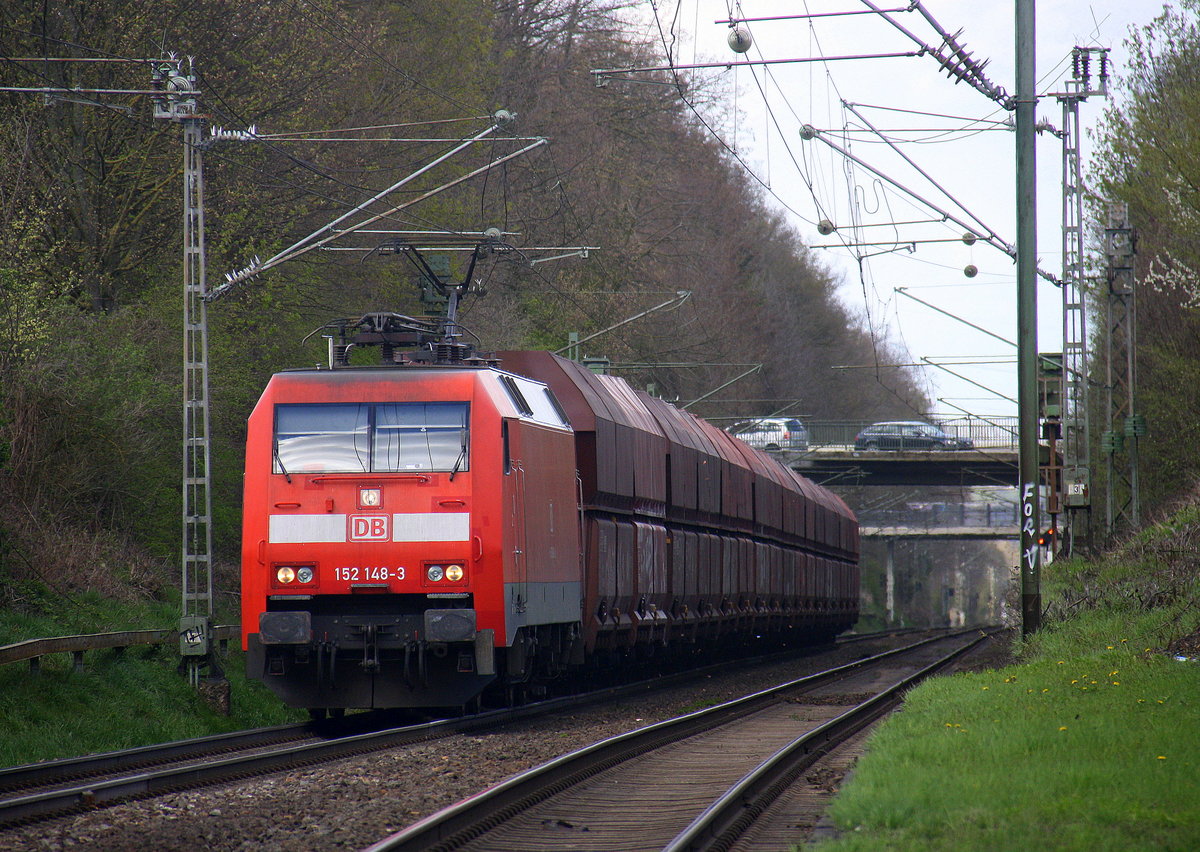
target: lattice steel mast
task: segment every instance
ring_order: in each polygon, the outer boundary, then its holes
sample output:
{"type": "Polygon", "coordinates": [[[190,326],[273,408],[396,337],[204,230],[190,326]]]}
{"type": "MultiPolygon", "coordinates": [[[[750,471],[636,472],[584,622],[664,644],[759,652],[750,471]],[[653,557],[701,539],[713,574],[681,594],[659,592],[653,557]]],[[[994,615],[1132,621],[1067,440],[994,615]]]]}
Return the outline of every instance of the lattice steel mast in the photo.
{"type": "Polygon", "coordinates": [[[1114,201],[1108,203],[1108,221],[1105,228],[1105,252],[1107,264],[1106,339],[1106,430],[1102,435],[1101,448],[1106,460],[1106,533],[1110,536],[1124,527],[1136,529],[1140,523],[1138,455],[1140,439],[1147,431],[1145,418],[1136,412],[1136,320],[1135,241],[1127,203],[1114,201]],[[1128,465],[1122,465],[1116,457],[1124,452],[1128,465]]]}
{"type": "Polygon", "coordinates": [[[204,298],[207,292],[204,244],[203,180],[202,154],[204,117],[198,111],[196,76],[190,59],[185,73],[182,61],[172,58],[154,66],[152,82],[164,94],[155,97],[155,117],[180,122],[183,130],[183,247],[184,251],[183,382],[182,559],[180,649],[186,660],[189,682],[198,686],[201,668],[207,663],[211,674],[219,674],[212,652],[213,574],[210,428],[207,307],[204,298]]]}
{"type": "Polygon", "coordinates": [[[1066,82],[1066,91],[1056,95],[1063,108],[1063,126],[1060,135],[1063,145],[1062,175],[1063,191],[1063,260],[1062,283],[1063,339],[1061,441],[1063,464],[1060,505],[1069,516],[1062,532],[1068,551],[1072,550],[1076,536],[1088,537],[1086,518],[1090,518],[1091,490],[1088,345],[1086,292],[1087,284],[1084,254],[1083,185],[1079,105],[1090,96],[1108,97],[1108,49],[1077,47],[1072,50],[1072,79],[1066,82]],[[1099,73],[1094,86],[1091,71],[1092,56],[1098,59],[1099,73]]]}

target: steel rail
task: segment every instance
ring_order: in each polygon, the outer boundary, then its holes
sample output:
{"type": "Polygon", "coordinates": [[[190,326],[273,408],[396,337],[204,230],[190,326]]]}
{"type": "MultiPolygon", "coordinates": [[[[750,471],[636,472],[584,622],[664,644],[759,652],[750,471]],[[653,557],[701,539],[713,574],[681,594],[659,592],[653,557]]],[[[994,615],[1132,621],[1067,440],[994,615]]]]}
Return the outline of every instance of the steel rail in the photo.
{"type": "Polygon", "coordinates": [[[493,714],[482,714],[468,719],[442,720],[278,749],[269,752],[236,756],[204,763],[193,763],[83,784],[64,789],[0,800],[0,826],[56,815],[83,808],[169,792],[319,763],[496,724],[499,717],[493,714]]]}
{"type": "MultiPolygon", "coordinates": [[[[0,769],[0,792],[61,783],[106,773],[128,772],[167,762],[209,756],[219,752],[275,745],[314,733],[313,722],[305,722],[215,735],[92,755],[88,755],[0,769]]],[[[0,815],[4,806],[0,802],[0,815]]]]}
{"type": "Polygon", "coordinates": [[[968,633],[974,629],[935,636],[822,672],[804,677],[728,702],[611,737],[527,770],[427,817],[369,847],[365,852],[420,852],[424,850],[451,850],[475,838],[518,813],[595,774],[655,748],[714,727],[759,708],[776,702],[781,694],[802,687],[810,687],[835,680],[852,671],[948,638],[968,633]]]}
{"type": "Polygon", "coordinates": [[[666,846],[662,852],[689,852],[728,849],[745,830],[794,780],[799,773],[813,764],[830,748],[840,744],[899,705],[905,692],[993,635],[995,630],[981,634],[979,638],[934,662],[863,703],[826,722],[783,747],[729,788],[666,846]]]}
{"type": "MultiPolygon", "coordinates": [[[[137,771],[175,760],[193,760],[242,748],[255,748],[296,739],[306,732],[320,732],[311,722],[216,735],[101,754],[8,768],[0,770],[0,791],[62,783],[103,773],[133,773],[125,777],[76,784],[67,788],[0,800],[0,827],[105,804],[311,764],[485,728],[497,727],[602,701],[635,696],[656,689],[677,685],[734,663],[744,666],[778,661],[813,649],[803,648],[693,668],[672,675],[529,704],[520,707],[499,709],[464,717],[389,728],[252,755],[240,755],[198,765],[192,764],[149,771],[137,771]]],[[[912,632],[909,628],[840,638],[837,644],[848,644],[912,632]]]]}

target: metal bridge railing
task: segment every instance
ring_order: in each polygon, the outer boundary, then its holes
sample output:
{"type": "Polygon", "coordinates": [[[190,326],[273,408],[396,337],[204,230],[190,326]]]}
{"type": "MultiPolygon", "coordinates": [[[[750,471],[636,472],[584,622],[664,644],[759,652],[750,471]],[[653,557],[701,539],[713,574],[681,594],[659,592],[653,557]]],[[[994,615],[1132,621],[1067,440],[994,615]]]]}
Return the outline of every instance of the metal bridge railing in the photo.
{"type": "Polygon", "coordinates": [[[1018,525],[1019,506],[1014,503],[983,503],[979,502],[949,503],[934,502],[930,504],[890,510],[865,510],[858,513],[860,527],[867,527],[933,530],[943,528],[1010,528],[1018,525]]]}
{"type": "MultiPolygon", "coordinates": [[[[912,417],[936,426],[953,437],[969,439],[977,449],[1017,449],[1017,418],[1013,416],[994,417],[962,416],[950,417],[940,416],[912,417]]],[[[887,421],[856,420],[830,421],[802,420],[808,430],[810,448],[852,446],[857,435],[861,430],[874,423],[887,421]]]]}
{"type": "MultiPolygon", "coordinates": [[[[179,629],[167,628],[41,638],[0,646],[0,664],[29,660],[31,673],[39,673],[41,657],[53,653],[72,653],[76,672],[82,670],[84,652],[92,650],[117,648],[121,649],[132,646],[178,643],[180,634],[179,629]]],[[[213,627],[214,638],[223,643],[240,636],[240,628],[237,624],[213,627]]]]}

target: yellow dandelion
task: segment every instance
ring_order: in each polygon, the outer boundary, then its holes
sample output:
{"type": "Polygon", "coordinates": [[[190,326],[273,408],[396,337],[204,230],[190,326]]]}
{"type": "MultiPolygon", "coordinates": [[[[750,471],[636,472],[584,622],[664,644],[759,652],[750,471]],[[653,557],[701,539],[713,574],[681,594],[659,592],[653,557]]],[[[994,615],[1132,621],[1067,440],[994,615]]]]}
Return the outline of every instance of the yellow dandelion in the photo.
{"type": "Polygon", "coordinates": [[[988,686],[984,686],[983,685],[982,690],[988,690],[989,688],[988,686]]]}
{"type": "Polygon", "coordinates": [[[1166,760],[1166,756],[1160,755],[1155,759],[1162,760],[1166,760]]]}
{"type": "Polygon", "coordinates": [[[1112,684],[1112,685],[1116,686],[1121,684],[1117,681],[1113,681],[1112,684]]]}
{"type": "Polygon", "coordinates": [[[1041,691],[1044,693],[1048,693],[1049,692],[1049,688],[1045,688],[1041,691]]]}
{"type": "Polygon", "coordinates": [[[1068,729],[1067,726],[1060,726],[1058,730],[1061,732],[1065,731],[1068,729]]]}
{"type": "Polygon", "coordinates": [[[1070,681],[1072,685],[1078,683],[1078,679],[1074,679],[1070,681]]]}
{"type": "Polygon", "coordinates": [[[1066,663],[1064,662],[1066,661],[1061,660],[1057,661],[1058,666],[1059,665],[1062,665],[1066,663]]]}
{"type": "Polygon", "coordinates": [[[1113,650],[1115,646],[1109,645],[1107,647],[1108,650],[1113,650]]]}
{"type": "Polygon", "coordinates": [[[1110,672],[1110,677],[1116,676],[1120,672],[1117,670],[1113,670],[1115,671],[1110,672]]]}
{"type": "Polygon", "coordinates": [[[1138,703],[1140,704],[1145,703],[1145,700],[1143,699],[1138,699],[1137,702],[1138,703]]]}

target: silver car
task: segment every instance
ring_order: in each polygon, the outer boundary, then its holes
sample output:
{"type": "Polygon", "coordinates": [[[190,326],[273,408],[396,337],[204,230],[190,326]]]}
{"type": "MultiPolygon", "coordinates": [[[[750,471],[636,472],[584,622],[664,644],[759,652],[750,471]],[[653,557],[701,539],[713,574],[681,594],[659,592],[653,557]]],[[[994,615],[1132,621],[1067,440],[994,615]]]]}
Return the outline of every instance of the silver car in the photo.
{"type": "Polygon", "coordinates": [[[740,422],[731,427],[727,431],[752,447],[769,451],[800,451],[807,450],[809,442],[808,432],[801,422],[793,418],[756,418],[740,422]]]}

